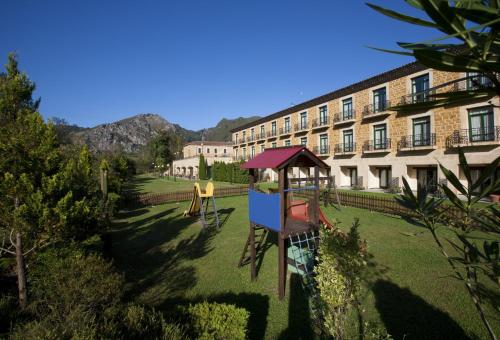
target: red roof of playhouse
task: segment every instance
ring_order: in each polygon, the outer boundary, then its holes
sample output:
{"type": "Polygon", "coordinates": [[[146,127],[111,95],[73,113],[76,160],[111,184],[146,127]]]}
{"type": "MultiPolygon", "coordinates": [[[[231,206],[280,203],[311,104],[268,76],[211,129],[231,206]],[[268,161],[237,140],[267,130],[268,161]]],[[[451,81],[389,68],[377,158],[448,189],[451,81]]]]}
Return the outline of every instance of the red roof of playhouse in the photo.
{"type": "Polygon", "coordinates": [[[328,168],[330,167],[305,147],[303,146],[292,146],[290,147],[282,147],[265,149],[264,151],[252,159],[241,165],[241,167],[245,169],[262,169],[267,168],[278,169],[283,167],[289,163],[292,163],[297,166],[318,166],[322,168],[328,168]]]}

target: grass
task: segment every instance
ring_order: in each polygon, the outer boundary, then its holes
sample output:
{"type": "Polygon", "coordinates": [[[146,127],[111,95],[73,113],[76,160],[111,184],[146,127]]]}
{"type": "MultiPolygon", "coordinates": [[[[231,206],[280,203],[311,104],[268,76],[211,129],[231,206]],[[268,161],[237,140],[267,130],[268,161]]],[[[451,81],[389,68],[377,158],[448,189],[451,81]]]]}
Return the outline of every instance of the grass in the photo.
{"type": "MultiPolygon", "coordinates": [[[[311,338],[312,334],[306,300],[296,276],[292,275],[287,282],[287,296],[281,303],[277,298],[277,248],[275,235],[271,234],[266,244],[267,249],[258,268],[258,279],[254,282],[250,281],[249,267],[236,268],[248,233],[247,197],[241,196],[217,199],[217,204],[223,225],[219,231],[210,230],[202,231],[196,218],[182,217],[182,212],[188,207],[189,201],[121,212],[115,223],[113,253],[116,266],[125,273],[127,284],[127,295],[130,300],[156,307],[167,313],[175,306],[203,300],[233,303],[250,311],[249,329],[251,338],[311,338]]],[[[429,234],[421,232],[422,228],[403,219],[354,208],[343,208],[340,212],[333,208],[323,208],[328,217],[340,220],[342,228],[347,228],[356,216],[361,220],[361,236],[368,240],[369,266],[362,296],[361,307],[364,312],[352,314],[350,335],[356,337],[359,322],[370,321],[401,339],[405,333],[409,339],[487,337],[471,301],[461,283],[453,279],[447,263],[437,251],[429,234]]],[[[498,292],[491,290],[491,300],[498,305],[498,292]]],[[[496,331],[500,333],[500,320],[492,320],[496,331]]],[[[452,233],[442,230],[447,236],[452,237],[452,233]]],[[[490,308],[490,316],[498,315],[490,308]]]]}
{"type": "MultiPolygon", "coordinates": [[[[194,181],[180,178],[173,179],[173,177],[165,178],[155,177],[148,174],[143,174],[135,177],[131,182],[126,185],[125,190],[132,190],[144,193],[162,193],[174,191],[191,190],[195,182],[199,182],[203,188],[209,180],[192,180],[194,181]]],[[[222,182],[212,181],[216,187],[228,187],[240,184],[233,184],[226,182],[222,182]]]]}

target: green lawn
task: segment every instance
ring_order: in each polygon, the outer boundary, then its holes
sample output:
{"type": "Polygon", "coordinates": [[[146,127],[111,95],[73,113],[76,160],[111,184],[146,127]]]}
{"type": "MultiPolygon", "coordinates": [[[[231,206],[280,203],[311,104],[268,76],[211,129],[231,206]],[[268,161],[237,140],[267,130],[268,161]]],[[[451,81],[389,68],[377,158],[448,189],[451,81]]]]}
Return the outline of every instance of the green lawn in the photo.
{"type": "MultiPolygon", "coordinates": [[[[203,300],[233,303],[250,311],[249,329],[251,338],[311,338],[311,331],[307,303],[297,278],[293,274],[288,281],[286,299],[280,302],[277,298],[277,248],[275,234],[267,240],[265,253],[258,268],[258,280],[250,282],[249,267],[236,268],[248,231],[247,196],[216,199],[223,225],[220,231],[201,231],[197,219],[181,216],[189,202],[162,205],[121,212],[115,224],[113,251],[116,266],[125,273],[129,299],[158,308],[167,313],[173,306],[203,300]]],[[[398,338],[406,334],[408,339],[432,338],[438,339],[475,337],[486,338],[486,334],[468,295],[460,283],[450,277],[451,273],[445,260],[440,256],[429,235],[407,236],[403,233],[417,233],[423,229],[398,218],[354,208],[344,208],[340,211],[330,207],[324,211],[331,218],[336,217],[346,229],[356,216],[361,220],[361,235],[368,240],[369,266],[359,315],[352,315],[350,334],[355,337],[359,322],[372,321],[398,338]]],[[[500,332],[499,314],[490,309],[489,314],[498,316],[493,326],[500,332]]],[[[491,299],[498,304],[498,292],[491,291],[491,299]]]]}
{"type": "MultiPolygon", "coordinates": [[[[203,188],[209,180],[196,181],[192,181],[185,179],[177,178],[174,181],[173,177],[165,178],[154,177],[148,174],[135,176],[133,180],[125,186],[125,190],[134,190],[139,192],[158,193],[162,193],[176,191],[188,190],[192,189],[195,182],[200,182],[203,188]]],[[[220,182],[214,181],[215,188],[234,186],[240,184],[231,184],[227,182],[220,182]]]]}

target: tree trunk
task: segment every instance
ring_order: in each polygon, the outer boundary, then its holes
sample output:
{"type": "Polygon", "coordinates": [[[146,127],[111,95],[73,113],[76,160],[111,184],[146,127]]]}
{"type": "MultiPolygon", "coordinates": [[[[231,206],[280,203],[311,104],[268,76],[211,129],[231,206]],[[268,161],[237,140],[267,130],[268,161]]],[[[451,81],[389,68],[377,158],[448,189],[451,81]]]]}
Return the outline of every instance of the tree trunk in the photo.
{"type": "Polygon", "coordinates": [[[18,282],[19,304],[21,309],[25,309],[27,302],[27,296],[26,277],[24,259],[21,234],[17,232],[16,237],[16,254],[17,272],[18,282]]]}

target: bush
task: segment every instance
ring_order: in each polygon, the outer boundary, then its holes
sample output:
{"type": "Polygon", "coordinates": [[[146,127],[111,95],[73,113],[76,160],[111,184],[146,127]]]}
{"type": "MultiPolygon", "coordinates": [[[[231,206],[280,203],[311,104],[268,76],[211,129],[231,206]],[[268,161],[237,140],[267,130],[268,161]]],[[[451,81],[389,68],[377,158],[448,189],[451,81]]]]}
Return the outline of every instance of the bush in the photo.
{"type": "Polygon", "coordinates": [[[204,302],[188,306],[187,311],[191,328],[192,336],[201,339],[246,339],[247,325],[249,314],[245,309],[236,307],[232,305],[204,302]]]}
{"type": "Polygon", "coordinates": [[[319,262],[315,269],[317,274],[316,278],[322,303],[323,313],[325,318],[324,327],[324,331],[335,338],[345,338],[344,331],[347,316],[352,306],[356,304],[357,296],[360,286],[361,274],[365,265],[364,256],[366,249],[366,243],[361,241],[357,230],[359,226],[358,220],[356,219],[347,235],[337,228],[332,230],[322,229],[321,234],[321,240],[318,253],[319,255],[319,262]]]}
{"type": "Polygon", "coordinates": [[[127,308],[125,312],[124,322],[126,330],[126,337],[132,339],[142,338],[151,339],[181,339],[185,338],[182,329],[178,326],[174,324],[168,324],[164,319],[161,313],[153,309],[149,310],[141,306],[132,305],[127,308]]]}

